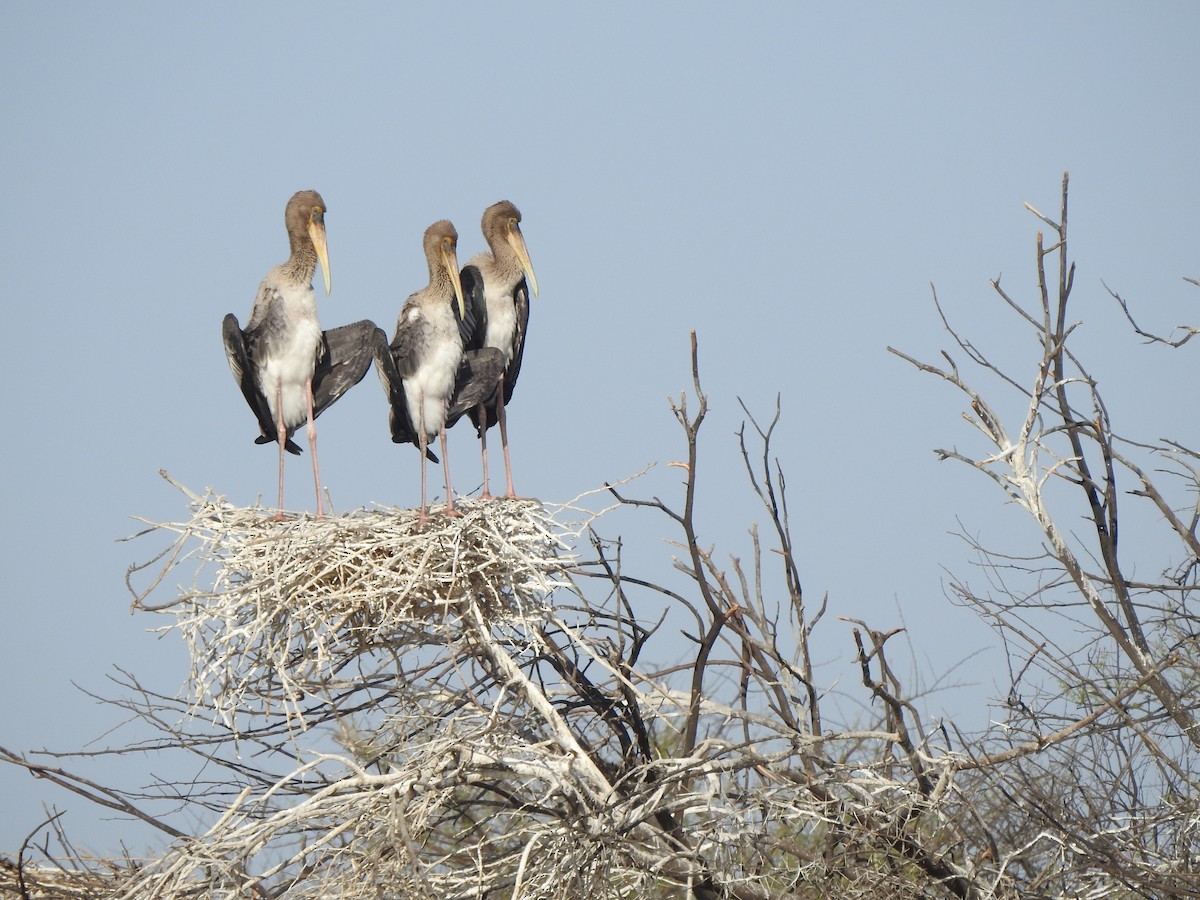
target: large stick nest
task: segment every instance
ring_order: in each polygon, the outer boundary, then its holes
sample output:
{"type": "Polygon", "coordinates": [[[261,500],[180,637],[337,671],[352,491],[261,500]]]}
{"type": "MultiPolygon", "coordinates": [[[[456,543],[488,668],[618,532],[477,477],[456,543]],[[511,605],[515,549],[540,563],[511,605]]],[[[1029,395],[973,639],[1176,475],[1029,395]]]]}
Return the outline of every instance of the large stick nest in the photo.
{"type": "Polygon", "coordinates": [[[164,630],[178,630],[190,649],[194,703],[210,707],[230,725],[235,712],[251,712],[265,701],[281,703],[284,712],[295,714],[306,697],[325,692],[348,661],[373,651],[454,642],[462,613],[474,603],[492,621],[535,625],[543,619],[549,594],[565,582],[565,570],[573,561],[559,527],[538,501],[455,501],[461,515],[453,518],[436,512],[422,528],[415,510],[389,507],[363,509],[319,519],[305,517],[276,521],[262,507],[240,508],[211,493],[205,496],[191,494],[192,519],[184,523],[156,524],[153,529],[177,533],[177,540],[155,561],[167,560],[151,588],[135,593],[134,608],[173,615],[175,621],[164,630]],[[192,585],[166,604],[148,604],[145,597],[185,558],[198,562],[192,585]]]}
{"type": "Polygon", "coordinates": [[[132,874],[118,861],[73,861],[63,865],[31,865],[27,862],[22,866],[7,858],[0,856],[0,898],[19,898],[23,900],[96,900],[101,897],[115,896],[123,884],[132,874]],[[90,862],[90,867],[80,864],[90,862]]]}

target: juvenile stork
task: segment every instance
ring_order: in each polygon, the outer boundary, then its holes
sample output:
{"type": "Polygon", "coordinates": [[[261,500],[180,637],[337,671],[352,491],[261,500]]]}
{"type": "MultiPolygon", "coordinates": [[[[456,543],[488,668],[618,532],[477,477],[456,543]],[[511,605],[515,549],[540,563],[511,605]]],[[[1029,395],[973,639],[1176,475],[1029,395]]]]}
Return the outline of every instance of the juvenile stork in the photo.
{"type": "Polygon", "coordinates": [[[503,367],[492,391],[480,402],[467,411],[480,437],[483,474],[483,498],[490,498],[486,431],[499,422],[506,478],[505,498],[515,498],[507,437],[506,408],[512,396],[521,365],[529,315],[529,290],[536,298],[538,291],[537,281],[520,227],[521,213],[510,201],[500,201],[484,210],[481,223],[483,234],[490,249],[471,258],[461,272],[461,282],[468,309],[462,324],[464,347],[469,351],[495,347],[502,353],[503,367]]]}
{"type": "Polygon", "coordinates": [[[464,361],[464,350],[458,322],[466,315],[457,261],[457,233],[450,221],[440,220],[425,230],[423,243],[429,274],[429,284],[408,297],[398,317],[396,331],[389,347],[379,349],[377,370],[389,398],[392,441],[416,443],[421,453],[421,506],[418,528],[428,521],[426,458],[437,461],[427,447],[436,435],[440,440],[446,488],[446,515],[456,516],[448,459],[445,428],[464,361]]]}
{"type": "Polygon", "coordinates": [[[284,451],[299,455],[301,450],[290,438],[306,422],[317,498],[317,517],[324,516],[314,419],[364,377],[372,359],[377,326],[366,320],[323,332],[317,316],[312,280],[318,263],[322,269],[327,295],[331,287],[324,219],[326,204],[315,190],[298,191],[285,206],[285,223],[292,251],[288,261],[271,269],[260,284],[245,330],[232,312],[224,317],[222,332],[228,363],[243,395],[257,419],[261,433],[255,440],[259,445],[275,441],[279,447],[278,510],[276,519],[283,519],[284,487],[284,451]]]}

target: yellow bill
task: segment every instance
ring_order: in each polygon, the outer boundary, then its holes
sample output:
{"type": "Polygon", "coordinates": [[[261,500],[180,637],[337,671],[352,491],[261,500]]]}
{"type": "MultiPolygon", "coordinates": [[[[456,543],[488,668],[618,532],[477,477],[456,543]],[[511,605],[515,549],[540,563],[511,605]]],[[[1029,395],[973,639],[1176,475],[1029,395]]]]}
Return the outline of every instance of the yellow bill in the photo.
{"type": "Polygon", "coordinates": [[[324,278],[327,297],[331,292],[331,279],[327,248],[326,230],[322,219],[317,217],[320,213],[314,210],[314,215],[309,224],[308,231],[316,252],[324,278]]]}
{"type": "Polygon", "coordinates": [[[465,319],[465,303],[456,253],[456,244],[451,238],[443,238],[441,252],[443,263],[450,277],[458,307],[460,319],[465,319]]]}
{"type": "Polygon", "coordinates": [[[538,297],[538,286],[536,276],[520,229],[513,223],[507,234],[507,240],[517,255],[533,296],[538,297]]]}

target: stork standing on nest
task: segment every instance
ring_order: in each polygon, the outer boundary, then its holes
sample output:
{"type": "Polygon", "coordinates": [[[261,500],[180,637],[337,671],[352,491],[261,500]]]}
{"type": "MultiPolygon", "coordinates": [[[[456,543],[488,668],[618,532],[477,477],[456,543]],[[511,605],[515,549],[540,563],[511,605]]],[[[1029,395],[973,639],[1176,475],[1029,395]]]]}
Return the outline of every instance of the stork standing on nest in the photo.
{"type": "Polygon", "coordinates": [[[521,365],[529,315],[529,290],[536,298],[538,291],[537,281],[520,227],[521,214],[512,202],[502,201],[487,208],[483,213],[481,225],[489,250],[472,257],[462,271],[460,278],[468,309],[462,327],[464,346],[468,351],[494,347],[502,353],[503,367],[492,391],[482,401],[467,410],[480,438],[483,474],[483,498],[490,498],[486,433],[492,425],[499,423],[506,476],[505,498],[515,498],[507,437],[506,408],[512,396],[521,365]]]}
{"type": "MultiPolygon", "coordinates": [[[[398,317],[396,332],[391,344],[378,353],[377,369],[389,398],[391,438],[397,443],[414,442],[421,452],[421,508],[418,527],[428,522],[426,459],[438,460],[427,448],[434,435],[440,439],[446,490],[446,515],[456,515],[447,450],[445,427],[453,408],[457,388],[474,386],[473,403],[481,396],[478,378],[474,378],[470,363],[479,357],[465,359],[459,321],[466,316],[457,260],[457,233],[451,222],[444,220],[432,224],[425,232],[423,243],[429,274],[429,285],[409,296],[398,317]]],[[[499,364],[490,367],[491,378],[498,376],[499,364]]]]}
{"type": "Polygon", "coordinates": [[[323,332],[318,319],[312,281],[318,262],[322,269],[327,295],[331,286],[324,219],[326,204],[315,190],[298,191],[285,206],[285,223],[292,253],[286,262],[271,269],[260,284],[246,329],[242,329],[232,312],[224,317],[222,332],[228,362],[246,400],[258,421],[261,434],[254,440],[261,445],[273,441],[279,444],[278,519],[283,519],[284,487],[284,450],[297,455],[302,451],[290,438],[301,425],[306,423],[317,497],[317,517],[324,515],[314,419],[364,377],[371,362],[379,328],[367,320],[323,332]]]}

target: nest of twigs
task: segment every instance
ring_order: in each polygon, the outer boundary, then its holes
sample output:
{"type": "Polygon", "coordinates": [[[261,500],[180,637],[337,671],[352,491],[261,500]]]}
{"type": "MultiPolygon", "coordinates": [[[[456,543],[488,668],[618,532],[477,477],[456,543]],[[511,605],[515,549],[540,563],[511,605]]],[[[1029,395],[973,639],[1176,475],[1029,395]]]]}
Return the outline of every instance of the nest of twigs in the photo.
{"type": "Polygon", "coordinates": [[[201,496],[189,493],[193,517],[185,523],[154,524],[152,530],[175,532],[174,544],[142,570],[157,563],[162,567],[150,588],[135,592],[134,608],[171,615],[175,621],[163,629],[177,631],[189,646],[195,703],[211,707],[228,723],[235,712],[251,712],[265,697],[295,711],[306,696],[329,689],[330,679],[355,657],[379,649],[453,642],[460,616],[469,608],[481,609],[490,622],[518,621],[531,624],[542,620],[550,592],[565,582],[565,570],[572,562],[560,528],[538,501],[459,500],[454,518],[435,507],[428,522],[419,527],[417,510],[383,506],[320,518],[300,517],[275,521],[269,509],[238,507],[211,493],[201,496]],[[166,603],[148,603],[147,596],[185,559],[198,562],[193,586],[166,603]]]}
{"type": "Polygon", "coordinates": [[[119,861],[90,861],[74,860],[59,864],[22,864],[8,858],[0,857],[0,898],[20,898],[24,900],[96,900],[100,897],[115,897],[130,875],[130,867],[122,865],[119,861]]]}

